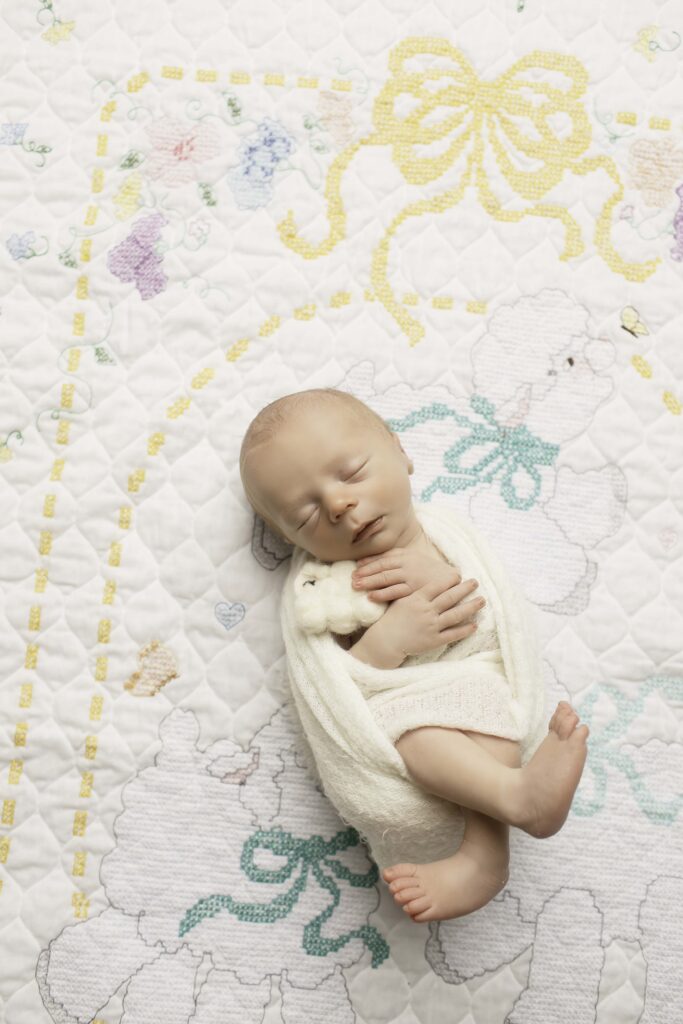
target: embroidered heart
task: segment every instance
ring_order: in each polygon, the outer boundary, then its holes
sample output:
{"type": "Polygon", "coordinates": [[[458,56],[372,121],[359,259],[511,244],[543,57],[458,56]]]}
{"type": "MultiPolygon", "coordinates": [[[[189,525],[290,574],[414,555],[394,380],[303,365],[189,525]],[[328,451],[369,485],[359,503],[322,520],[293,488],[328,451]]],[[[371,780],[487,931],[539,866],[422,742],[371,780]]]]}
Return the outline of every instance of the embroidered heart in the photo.
{"type": "Polygon", "coordinates": [[[668,551],[675,545],[678,540],[678,534],[673,528],[665,528],[660,531],[658,536],[663,548],[668,551]]]}
{"type": "Polygon", "coordinates": [[[218,621],[228,630],[232,628],[242,620],[245,614],[245,606],[241,603],[220,602],[215,607],[215,614],[218,621]]]}

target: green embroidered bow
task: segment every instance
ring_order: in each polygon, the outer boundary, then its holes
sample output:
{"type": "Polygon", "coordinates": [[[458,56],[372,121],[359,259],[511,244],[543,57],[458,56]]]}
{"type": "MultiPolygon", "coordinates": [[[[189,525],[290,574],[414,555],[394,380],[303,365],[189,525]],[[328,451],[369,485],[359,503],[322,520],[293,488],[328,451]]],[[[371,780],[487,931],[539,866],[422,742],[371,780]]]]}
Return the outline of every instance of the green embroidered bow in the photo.
{"type": "Polygon", "coordinates": [[[186,911],[179,927],[180,938],[207,917],[213,916],[223,909],[227,909],[241,920],[256,923],[269,923],[289,915],[306,885],[310,869],[320,885],[331,893],[333,898],[329,906],[304,927],[303,947],[309,955],[323,956],[340,948],[355,937],[361,938],[372,954],[372,968],[377,967],[389,954],[389,946],[376,928],[367,925],[351,930],[336,938],[323,938],[320,933],[322,924],[330,918],[340,901],[340,890],[330,872],[354,887],[371,888],[379,879],[378,869],[374,862],[366,875],[354,873],[331,855],[359,843],[358,831],[350,827],[338,833],[328,842],[317,834],[305,839],[297,839],[290,833],[278,828],[267,831],[258,830],[245,842],[241,857],[241,868],[250,880],[270,884],[286,881],[301,862],[302,868],[300,875],[290,890],[279,895],[269,903],[240,902],[227,895],[217,894],[201,899],[186,911]],[[288,860],[284,866],[274,870],[259,868],[254,862],[254,850],[263,847],[288,860]]]}

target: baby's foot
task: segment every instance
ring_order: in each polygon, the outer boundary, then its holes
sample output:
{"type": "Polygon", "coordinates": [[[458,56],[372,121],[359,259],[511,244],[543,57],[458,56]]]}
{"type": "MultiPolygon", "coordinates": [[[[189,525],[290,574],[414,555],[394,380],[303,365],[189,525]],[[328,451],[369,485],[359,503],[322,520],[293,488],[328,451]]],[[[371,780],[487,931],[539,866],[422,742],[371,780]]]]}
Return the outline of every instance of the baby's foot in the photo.
{"type": "Polygon", "coordinates": [[[550,721],[548,734],[528,764],[519,771],[519,779],[516,785],[515,801],[517,808],[509,822],[538,838],[546,838],[559,831],[566,819],[585,764],[587,752],[586,741],[590,731],[586,725],[577,726],[579,717],[567,702],[560,702],[550,721]]]}
{"type": "Polygon", "coordinates": [[[401,863],[384,870],[382,874],[396,901],[416,923],[454,918],[466,915],[484,906],[504,887],[508,878],[508,862],[505,856],[498,865],[483,862],[474,846],[470,852],[465,841],[454,856],[426,864],[401,863]]]}

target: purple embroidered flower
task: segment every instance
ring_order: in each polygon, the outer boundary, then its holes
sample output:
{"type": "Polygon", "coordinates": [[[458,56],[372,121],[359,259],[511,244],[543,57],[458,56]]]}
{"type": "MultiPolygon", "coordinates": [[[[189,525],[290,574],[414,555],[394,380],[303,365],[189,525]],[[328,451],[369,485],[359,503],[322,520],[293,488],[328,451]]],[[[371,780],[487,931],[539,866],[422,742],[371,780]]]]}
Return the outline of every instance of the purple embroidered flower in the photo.
{"type": "Polygon", "coordinates": [[[267,205],[272,196],[273,190],[273,178],[278,164],[296,148],[296,144],[277,121],[266,118],[258,126],[257,131],[243,140],[237,152],[242,162],[228,174],[228,182],[235,196],[238,206],[243,209],[253,209],[267,205]]]}
{"type": "Polygon", "coordinates": [[[683,182],[675,191],[680,200],[679,208],[675,214],[673,224],[675,243],[674,247],[670,250],[670,254],[675,261],[679,262],[683,262],[683,182]]]}
{"type": "Polygon", "coordinates": [[[162,257],[157,254],[153,247],[155,242],[159,240],[162,226],[168,221],[162,214],[156,213],[143,218],[136,223],[126,239],[110,251],[107,262],[109,270],[122,281],[127,282],[134,281],[143,300],[152,298],[166,288],[168,279],[161,268],[162,257]]]}
{"type": "Polygon", "coordinates": [[[4,123],[0,125],[0,145],[15,145],[21,142],[29,123],[4,123]]]}
{"type": "Polygon", "coordinates": [[[6,242],[6,246],[12,257],[15,261],[22,259],[27,259],[36,254],[34,253],[33,246],[36,240],[35,233],[30,230],[20,237],[16,234],[11,235],[6,242]]]}

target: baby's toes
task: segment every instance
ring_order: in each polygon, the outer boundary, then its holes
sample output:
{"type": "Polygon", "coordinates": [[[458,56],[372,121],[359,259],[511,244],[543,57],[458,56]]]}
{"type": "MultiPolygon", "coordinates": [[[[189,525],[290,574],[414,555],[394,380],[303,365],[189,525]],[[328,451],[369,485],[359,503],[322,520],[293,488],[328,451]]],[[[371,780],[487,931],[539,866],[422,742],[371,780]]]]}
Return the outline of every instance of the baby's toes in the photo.
{"type": "Polygon", "coordinates": [[[570,709],[562,718],[559,723],[557,731],[561,739],[567,739],[575,729],[579,722],[579,717],[573,709],[570,709]]]}
{"type": "Polygon", "coordinates": [[[411,887],[401,890],[394,894],[394,899],[397,904],[401,906],[411,901],[424,896],[424,892],[423,888],[411,887]]]}
{"type": "Polygon", "coordinates": [[[403,907],[404,911],[412,916],[423,912],[431,907],[431,900],[426,896],[421,896],[421,897],[414,899],[409,903],[403,907]]]}
{"type": "Polygon", "coordinates": [[[400,863],[384,870],[382,874],[386,882],[389,883],[403,876],[415,876],[417,869],[417,865],[413,863],[400,863]]]}

